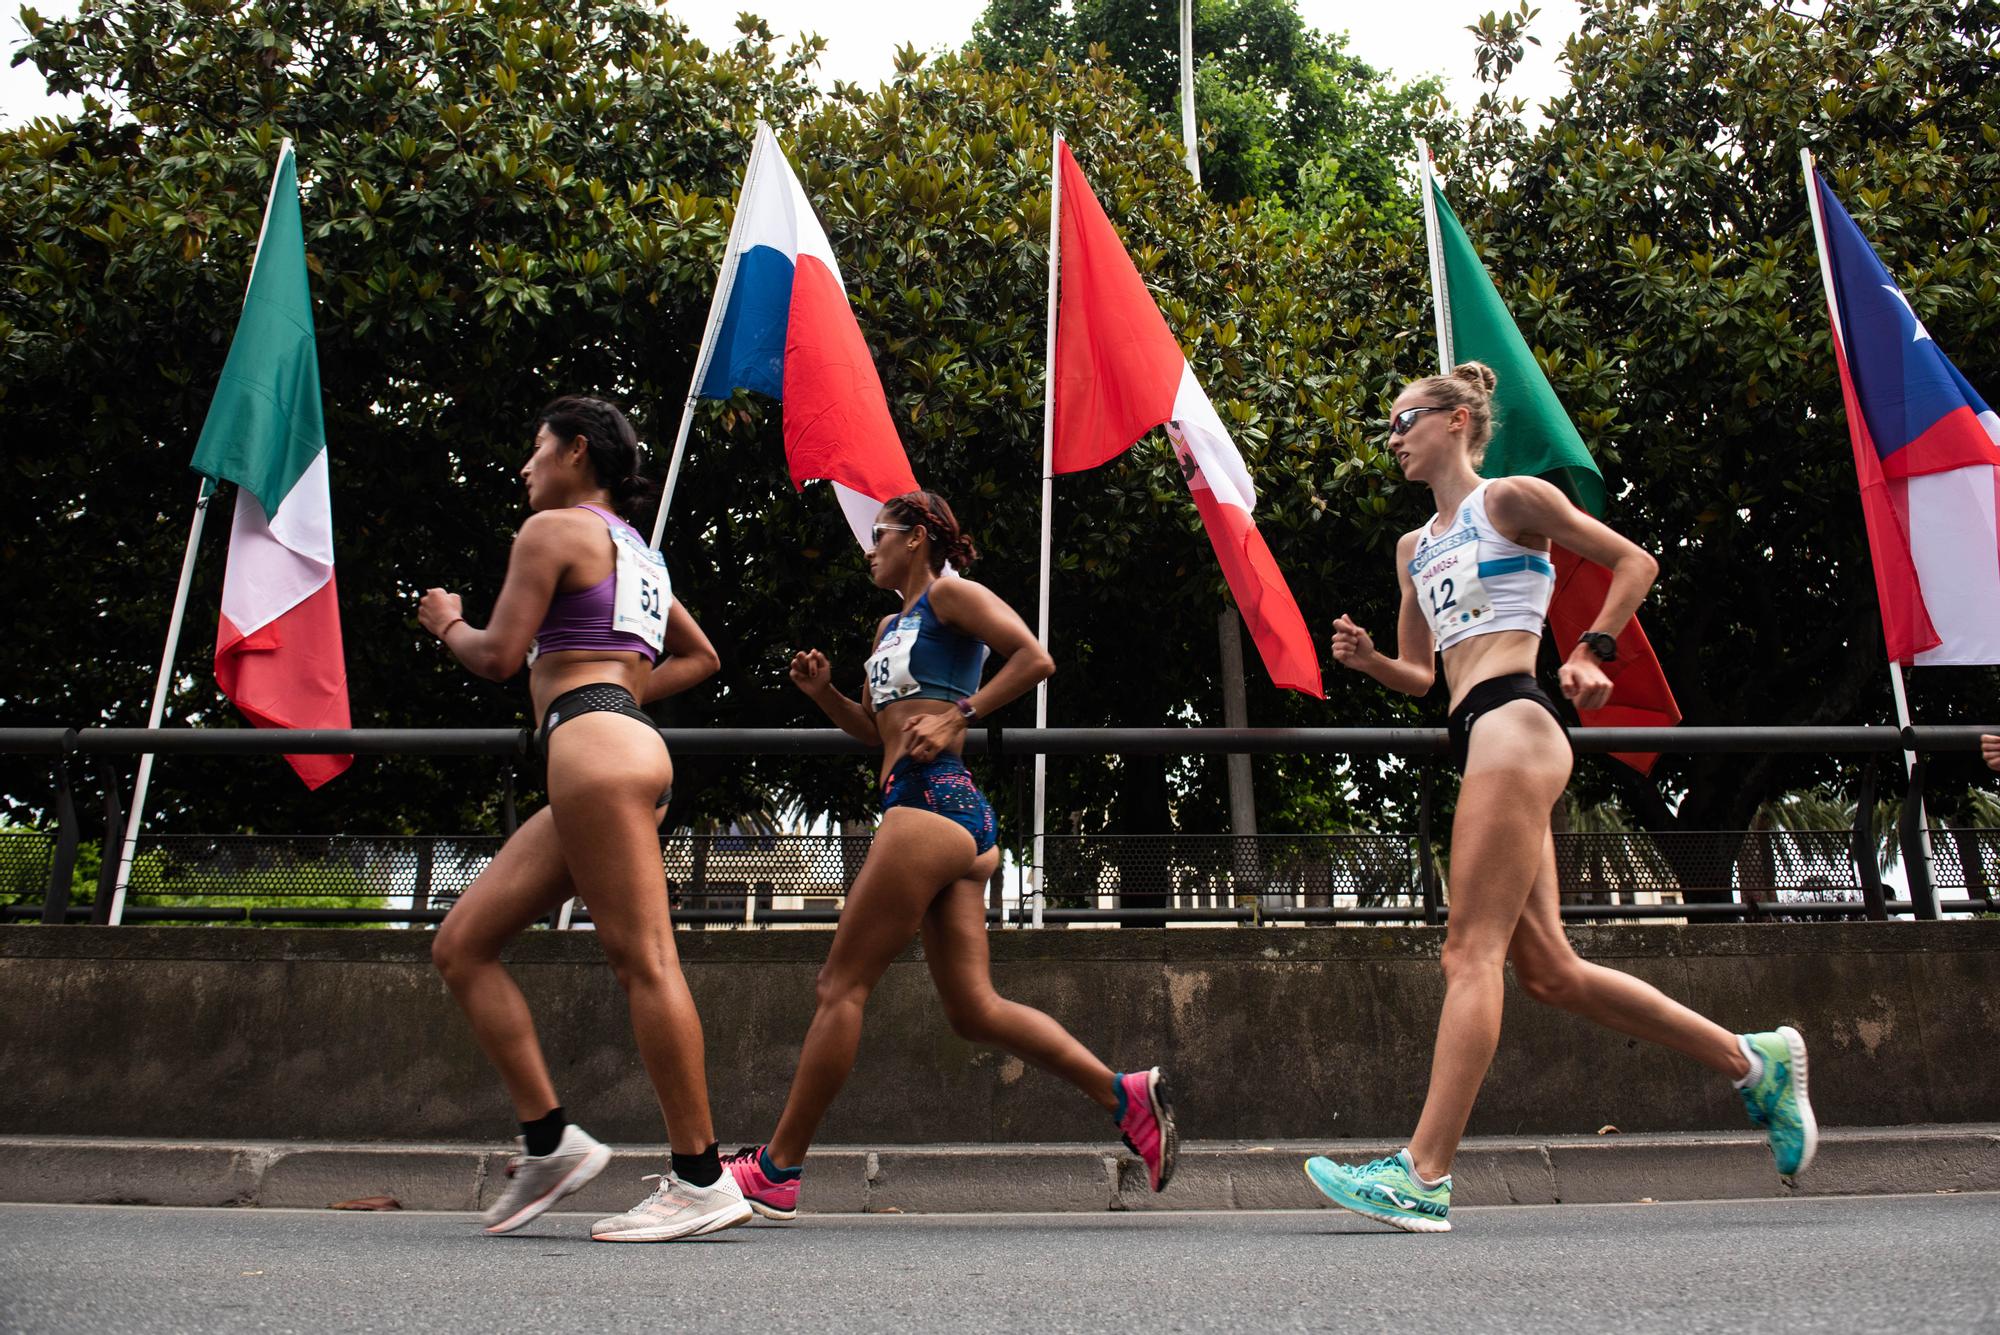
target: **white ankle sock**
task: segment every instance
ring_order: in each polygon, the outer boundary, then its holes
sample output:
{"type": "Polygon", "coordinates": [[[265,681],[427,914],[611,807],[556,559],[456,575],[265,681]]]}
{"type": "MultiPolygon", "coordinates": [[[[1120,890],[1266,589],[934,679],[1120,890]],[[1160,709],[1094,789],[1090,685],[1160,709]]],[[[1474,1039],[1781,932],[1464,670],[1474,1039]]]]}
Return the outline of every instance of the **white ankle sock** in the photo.
{"type": "Polygon", "coordinates": [[[1449,1180],[1449,1174],[1433,1180],[1425,1177],[1415,1169],[1413,1157],[1407,1147],[1398,1153],[1412,1179],[1425,1188],[1435,1188],[1449,1180]]]}
{"type": "Polygon", "coordinates": [[[1746,1076],[1732,1082],[1733,1086],[1738,1089],[1748,1088],[1759,1080],[1763,1071],[1763,1061],[1760,1055],[1744,1037],[1739,1035],[1737,1041],[1741,1050],[1750,1064],[1750,1068],[1746,1076]]]}

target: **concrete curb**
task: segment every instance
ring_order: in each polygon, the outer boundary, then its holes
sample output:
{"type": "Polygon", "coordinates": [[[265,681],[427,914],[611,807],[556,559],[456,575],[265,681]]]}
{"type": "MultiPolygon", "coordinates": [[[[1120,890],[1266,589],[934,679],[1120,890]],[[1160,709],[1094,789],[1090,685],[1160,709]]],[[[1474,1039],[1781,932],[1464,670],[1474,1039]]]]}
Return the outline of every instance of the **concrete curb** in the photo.
{"type": "MultiPolygon", "coordinates": [[[[1455,1205],[1672,1201],[2000,1190],[2000,1124],[1829,1129],[1812,1168],[1795,1187],[1776,1177],[1762,1139],[1744,1134],[1469,1139],[1455,1164],[1455,1205]]],[[[1319,1208],[1327,1204],[1300,1170],[1306,1156],[1326,1151],[1347,1162],[1393,1153],[1395,1144],[1345,1141],[1334,1144],[1194,1142],[1184,1146],[1173,1183],[1157,1197],[1148,1190],[1143,1165],[1126,1151],[1086,1145],[978,1145],[834,1147],[814,1151],[800,1204],[809,1213],[901,1213],[1070,1212],[1319,1208]]],[[[0,1138],[0,1202],[318,1208],[359,1196],[392,1195],[405,1209],[472,1211],[492,1202],[507,1158],[489,1146],[441,1144],[337,1145],[266,1141],[236,1144],[17,1136],[0,1138]]],[[[565,1203],[565,1210],[613,1213],[645,1194],[638,1178],[661,1169],[660,1150],[626,1150],[589,1186],[565,1203]]]]}

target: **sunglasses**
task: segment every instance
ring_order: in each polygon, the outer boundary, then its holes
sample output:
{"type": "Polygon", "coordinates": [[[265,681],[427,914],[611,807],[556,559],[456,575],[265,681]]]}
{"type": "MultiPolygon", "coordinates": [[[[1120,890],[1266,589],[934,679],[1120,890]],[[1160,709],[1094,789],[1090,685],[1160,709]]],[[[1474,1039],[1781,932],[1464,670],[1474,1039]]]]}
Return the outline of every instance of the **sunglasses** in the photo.
{"type": "Polygon", "coordinates": [[[1406,434],[1413,428],[1418,418],[1424,413],[1451,410],[1442,406],[1415,406],[1396,413],[1389,420],[1389,430],[1388,434],[1392,437],[1406,434]]]}
{"type": "Polygon", "coordinates": [[[880,546],[883,535],[890,532],[911,532],[914,526],[876,523],[871,526],[871,546],[880,546]]]}

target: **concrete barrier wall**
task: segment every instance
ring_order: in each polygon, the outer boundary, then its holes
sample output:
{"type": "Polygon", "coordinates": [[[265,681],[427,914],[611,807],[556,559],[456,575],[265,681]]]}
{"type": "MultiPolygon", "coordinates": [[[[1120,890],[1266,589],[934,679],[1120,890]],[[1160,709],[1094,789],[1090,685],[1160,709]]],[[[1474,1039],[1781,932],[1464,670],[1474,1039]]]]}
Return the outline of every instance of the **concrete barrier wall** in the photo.
{"type": "MultiPolygon", "coordinates": [[[[490,1140],[512,1133],[509,1105],[428,960],[430,934],[410,931],[0,927],[0,1133],[329,1140],[490,1140]]],[[[1441,995],[1436,928],[995,931],[990,938],[999,989],[1053,1014],[1116,1069],[1161,1063],[1171,1072],[1184,1136],[1210,1139],[1389,1138],[1407,1134],[1420,1108],[1441,995]]],[[[1643,977],[1734,1030],[1797,1024],[1809,1039],[1814,1104],[1830,1126],[2000,1120],[2000,921],[1935,923],[1576,928],[1571,936],[1584,956],[1643,977]]],[[[942,1019],[919,951],[894,964],[871,1001],[857,1069],[821,1131],[826,1143],[1045,1142],[1105,1139],[1104,1115],[1057,1079],[954,1037],[942,1019]]],[[[1739,1128],[1742,1112],[1726,1083],[1687,1060],[1528,1002],[1511,983],[1501,1048],[1470,1127],[1474,1134],[1528,1135],[1739,1128]]],[[[830,934],[824,931],[682,932],[678,943],[704,1020],[714,1120],[726,1146],[766,1138],[784,1099],[830,934]]],[[[587,932],[525,936],[508,959],[531,1003],[565,1107],[603,1139],[659,1142],[660,1118],[632,1046],[622,994],[587,932]]]]}

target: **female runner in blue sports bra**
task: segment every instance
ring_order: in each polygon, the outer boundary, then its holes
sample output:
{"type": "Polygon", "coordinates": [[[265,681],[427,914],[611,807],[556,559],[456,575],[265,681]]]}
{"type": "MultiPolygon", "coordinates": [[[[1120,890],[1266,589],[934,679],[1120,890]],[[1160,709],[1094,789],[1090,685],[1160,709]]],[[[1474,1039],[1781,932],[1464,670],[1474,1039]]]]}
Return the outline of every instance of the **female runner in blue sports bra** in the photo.
{"type": "Polygon", "coordinates": [[[999,863],[994,814],[958,755],[968,724],[1009,703],[1052,674],[1055,663],[1018,615],[990,590],[965,578],[939,577],[947,561],[962,571],[978,556],[942,497],[920,490],[888,501],[877,515],[868,559],[874,584],[899,593],[901,608],[878,625],[862,701],[851,700],[832,687],[828,658],[817,650],[795,655],[790,677],[842,730],[882,750],[882,817],[867,858],[851,888],[817,986],[818,1002],[784,1111],[768,1147],[744,1149],[727,1162],[753,1208],[769,1219],[793,1218],[802,1165],[819,1122],[853,1067],[866,999],[891,962],[920,930],[926,959],[952,1029],[969,1041],[991,1044],[1070,1081],[1112,1114],[1159,1191],[1172,1175],[1177,1139],[1158,1068],[1116,1075],[1047,1014],[998,996],[990,977],[984,892],[999,863]],[[990,649],[1006,662],[982,688],[981,671],[990,649]]]}
{"type": "Polygon", "coordinates": [[[486,628],[467,623],[458,596],[436,588],[422,595],[421,622],[474,674],[502,682],[530,664],[529,686],[546,758],[549,805],[521,825],[446,916],[433,942],[433,959],[508,1091],[522,1126],[522,1150],[484,1220],[488,1234],[514,1232],[597,1175],[609,1161],[609,1149],[568,1121],[554,1090],[525,1000],[498,957],[504,944],[575,896],[588,905],[595,934],[626,992],[635,1038],[666,1121],[673,1159],[657,1190],[630,1213],[597,1222],[591,1236],[604,1241],[664,1241],[712,1232],[751,1217],[731,1177],[720,1168],[708,1105],[701,1024],[676,956],[657,830],[670,792],[672,765],[659,731],[639,705],[684,691],[715,673],[720,661],[708,640],[672,593],[658,556],[616,512],[647,497],[634,430],[619,409],[600,400],[572,395],[550,403],[538,417],[533,454],[521,470],[531,514],[515,540],[505,580],[486,628]]]}
{"type": "Polygon", "coordinates": [[[1438,515],[1399,541],[1396,558],[1401,597],[1396,658],[1381,654],[1366,631],[1344,615],[1336,621],[1332,653],[1339,662],[1407,695],[1425,696],[1435,682],[1434,648],[1441,656],[1450,696],[1449,733],[1462,774],[1451,838],[1448,929],[1442,957],[1446,988],[1425,1106],[1409,1148],[1358,1168],[1315,1157],[1305,1169],[1335,1203],[1408,1231],[1448,1232],[1449,1169],[1499,1037],[1506,962],[1528,996],[1624,1033],[1681,1051],[1735,1082],[1754,1123],[1767,1130],[1780,1171],[1788,1177],[1807,1166],[1816,1144],[1803,1041],[1792,1028],[1738,1036],[1626,974],[1583,961],[1572,950],[1561,923],[1550,815],[1570,776],[1573,758],[1564,724],[1534,675],[1553,578],[1551,541],[1611,570],[1602,610],[1560,668],[1561,692],[1581,709],[1604,705],[1613,687],[1602,665],[1616,659],[1616,636],[1630,620],[1657,573],[1655,558],[1576,507],[1551,483],[1527,476],[1483,481],[1475,471],[1492,431],[1493,371],[1477,362],[1409,384],[1396,401],[1388,440],[1406,478],[1431,488],[1438,515]]]}

